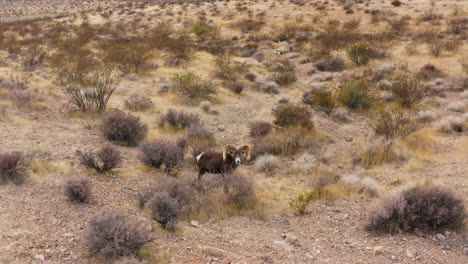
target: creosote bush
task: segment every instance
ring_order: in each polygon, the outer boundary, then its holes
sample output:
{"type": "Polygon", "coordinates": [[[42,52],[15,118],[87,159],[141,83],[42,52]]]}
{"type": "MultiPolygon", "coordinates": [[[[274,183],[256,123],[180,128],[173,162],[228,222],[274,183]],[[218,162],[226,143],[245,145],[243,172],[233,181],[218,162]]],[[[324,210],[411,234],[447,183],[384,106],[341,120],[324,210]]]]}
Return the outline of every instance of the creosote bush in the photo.
{"type": "Polygon", "coordinates": [[[374,131],[378,135],[384,135],[387,139],[404,138],[410,133],[416,129],[411,113],[397,105],[389,105],[385,107],[383,106],[378,106],[373,109],[370,114],[369,121],[369,125],[374,131]]]}
{"type": "Polygon", "coordinates": [[[190,100],[201,99],[208,99],[212,95],[216,93],[214,85],[210,82],[202,79],[200,76],[190,72],[182,72],[180,73],[176,73],[170,77],[172,82],[171,88],[175,93],[185,98],[190,100]]]}
{"type": "Polygon", "coordinates": [[[400,100],[402,105],[406,107],[410,108],[421,101],[424,93],[424,89],[422,85],[420,80],[412,73],[402,71],[398,72],[391,76],[390,80],[392,84],[390,88],[391,92],[400,100]]]}
{"type": "Polygon", "coordinates": [[[269,122],[263,121],[257,121],[250,124],[250,131],[249,135],[252,137],[256,138],[259,137],[263,137],[269,134],[272,128],[272,126],[269,122]]]}
{"type": "Polygon", "coordinates": [[[309,191],[311,192],[302,193],[293,198],[290,198],[289,203],[290,206],[293,210],[295,214],[299,215],[303,215],[307,213],[310,203],[317,199],[317,194],[313,191],[309,191]]]}
{"type": "Polygon", "coordinates": [[[342,87],[339,95],[339,99],[341,103],[347,106],[352,109],[356,109],[360,108],[362,109],[366,109],[370,108],[371,104],[371,99],[369,96],[369,91],[368,84],[364,80],[360,79],[347,79],[342,83],[342,87]]]}
{"type": "Polygon", "coordinates": [[[113,147],[109,146],[105,146],[99,150],[96,154],[91,152],[79,153],[80,162],[84,167],[95,169],[99,173],[105,173],[111,170],[120,166],[122,159],[119,151],[113,147]]]}
{"type": "Polygon", "coordinates": [[[339,95],[340,90],[336,89],[331,89],[327,87],[321,87],[323,88],[313,89],[303,94],[303,102],[321,111],[330,116],[333,112],[339,105],[339,95]]]}
{"type": "Polygon", "coordinates": [[[383,55],[379,50],[374,47],[369,43],[363,42],[361,43],[357,43],[352,45],[347,48],[347,53],[348,57],[354,64],[358,66],[367,65],[370,60],[373,59],[378,58],[383,56],[383,55]]]}
{"type": "Polygon", "coordinates": [[[19,152],[13,152],[11,153],[6,153],[0,154],[0,184],[3,184],[11,182],[15,184],[20,184],[24,182],[27,176],[26,169],[27,171],[28,164],[23,154],[19,152]]]}
{"type": "Polygon", "coordinates": [[[326,58],[322,60],[315,64],[315,67],[320,71],[342,71],[345,67],[344,61],[342,58],[338,57],[333,57],[335,58],[326,58]]]}
{"type": "Polygon", "coordinates": [[[234,61],[231,56],[225,55],[223,55],[215,59],[215,68],[213,72],[214,77],[219,79],[233,81],[237,81],[243,75],[247,72],[247,69],[245,64],[243,63],[239,63],[234,61]]]}
{"type": "Polygon", "coordinates": [[[389,197],[382,199],[378,205],[372,209],[365,225],[366,229],[370,231],[389,233],[394,233],[402,231],[407,232],[413,232],[417,229],[419,230],[436,231],[448,229],[458,229],[462,226],[466,216],[465,208],[462,200],[456,197],[451,191],[438,187],[416,186],[389,197]]]}
{"type": "Polygon", "coordinates": [[[286,86],[296,82],[297,78],[296,73],[296,69],[295,65],[290,62],[289,60],[285,59],[281,60],[277,60],[269,62],[267,66],[269,70],[273,72],[271,76],[271,80],[282,86],[286,86]]]}
{"type": "Polygon", "coordinates": [[[89,250],[92,255],[101,255],[109,259],[124,256],[136,256],[141,248],[147,243],[153,240],[143,228],[139,227],[137,223],[130,220],[127,215],[120,212],[108,210],[94,216],[90,219],[85,230],[85,234],[84,236],[89,250]]]}
{"type": "Polygon", "coordinates": [[[141,123],[139,117],[118,111],[109,114],[103,119],[102,123],[101,130],[106,139],[127,145],[128,146],[136,146],[146,137],[148,130],[147,126],[145,124],[141,123]]]}
{"type": "Polygon", "coordinates": [[[181,166],[183,161],[184,149],[179,146],[175,143],[167,140],[162,139],[158,139],[150,142],[145,142],[141,144],[140,149],[140,153],[139,158],[141,162],[150,167],[159,168],[164,165],[166,171],[181,166]]]}
{"type": "Polygon", "coordinates": [[[313,124],[311,120],[312,115],[308,108],[304,106],[295,105],[291,103],[281,104],[275,108],[271,110],[275,118],[274,124],[282,127],[295,126],[300,126],[308,128],[312,128],[313,124]]]}
{"type": "Polygon", "coordinates": [[[91,194],[91,186],[88,179],[84,178],[77,178],[75,179],[70,179],[66,181],[65,186],[65,194],[71,201],[79,203],[85,203],[89,201],[91,194]]]}
{"type": "Polygon", "coordinates": [[[124,104],[127,109],[131,111],[142,111],[150,108],[154,105],[151,99],[145,96],[136,94],[133,94],[124,100],[124,104]]]}

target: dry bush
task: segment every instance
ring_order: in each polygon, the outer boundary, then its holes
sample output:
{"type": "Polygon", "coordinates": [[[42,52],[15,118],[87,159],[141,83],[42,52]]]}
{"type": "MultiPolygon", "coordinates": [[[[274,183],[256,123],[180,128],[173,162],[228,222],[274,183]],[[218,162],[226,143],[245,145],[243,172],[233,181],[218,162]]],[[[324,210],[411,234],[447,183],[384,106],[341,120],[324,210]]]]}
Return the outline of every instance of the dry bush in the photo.
{"type": "Polygon", "coordinates": [[[231,56],[227,55],[223,55],[221,56],[216,58],[215,61],[215,68],[213,72],[212,73],[214,77],[219,79],[233,81],[237,81],[243,75],[247,72],[247,69],[245,64],[243,63],[239,63],[233,60],[231,56]]]}
{"type": "Polygon", "coordinates": [[[150,201],[148,202],[148,206],[151,211],[152,216],[151,217],[165,228],[170,229],[168,230],[173,230],[178,217],[179,211],[179,204],[177,200],[169,195],[167,192],[159,192],[154,194],[150,201]]]}
{"type": "Polygon", "coordinates": [[[73,105],[83,112],[90,110],[93,110],[101,112],[105,111],[108,101],[116,89],[118,81],[111,68],[90,69],[78,62],[70,62],[69,64],[58,70],[57,78],[58,82],[69,101],[73,105]]]}
{"type": "Polygon", "coordinates": [[[354,44],[353,44],[346,49],[348,57],[354,64],[358,66],[367,65],[370,60],[373,59],[380,58],[385,56],[385,51],[380,50],[374,47],[371,43],[367,42],[362,42],[354,44]]]}
{"type": "Polygon", "coordinates": [[[465,121],[461,118],[454,116],[448,116],[447,118],[441,121],[438,125],[437,129],[439,132],[446,133],[456,132],[459,133],[463,132],[465,127],[466,127],[466,119],[465,121]]]}
{"type": "Polygon", "coordinates": [[[284,155],[294,155],[305,145],[305,141],[307,141],[307,133],[311,133],[308,130],[293,128],[284,131],[276,133],[271,133],[264,137],[257,139],[254,143],[254,148],[256,153],[261,154],[284,155]]]}
{"type": "Polygon", "coordinates": [[[416,128],[412,117],[412,113],[403,109],[397,105],[390,105],[386,107],[382,106],[378,106],[373,109],[370,114],[369,119],[369,125],[374,131],[376,135],[384,135],[387,139],[404,138],[410,133],[414,131],[416,128]]]}
{"type": "Polygon", "coordinates": [[[255,162],[255,167],[260,171],[270,174],[278,167],[279,159],[275,156],[270,154],[266,154],[258,157],[255,162]]]}
{"type": "Polygon", "coordinates": [[[281,59],[283,60],[277,60],[269,62],[268,61],[267,68],[274,73],[271,76],[271,80],[282,86],[286,86],[296,82],[297,78],[296,73],[296,67],[290,61],[286,59],[281,59]]]}
{"type": "Polygon", "coordinates": [[[465,207],[463,201],[455,196],[451,191],[438,187],[430,187],[416,186],[389,197],[383,198],[370,212],[367,220],[365,224],[366,229],[370,231],[389,233],[394,233],[402,231],[407,232],[414,232],[418,230],[436,231],[449,229],[453,229],[457,230],[461,228],[466,217],[465,207]]]}
{"type": "Polygon", "coordinates": [[[263,21],[259,21],[250,19],[244,19],[232,24],[232,27],[237,28],[243,33],[254,32],[258,32],[263,27],[265,23],[263,21]]]}
{"type": "Polygon", "coordinates": [[[311,120],[312,115],[308,108],[304,106],[295,105],[291,103],[281,104],[276,107],[277,108],[272,109],[272,113],[275,118],[274,124],[283,127],[296,126],[300,126],[308,128],[312,128],[313,124],[311,120]]]}
{"type": "Polygon", "coordinates": [[[129,39],[127,40],[117,40],[106,43],[101,46],[104,51],[104,61],[113,65],[123,73],[125,74],[132,73],[137,73],[151,69],[156,66],[148,62],[152,57],[150,45],[147,44],[137,39],[129,39]]]}
{"type": "Polygon", "coordinates": [[[173,142],[166,140],[162,139],[158,139],[150,142],[145,142],[141,144],[140,149],[140,153],[139,158],[141,162],[150,167],[159,168],[164,165],[166,171],[181,166],[183,161],[184,149],[179,146],[173,142]]]}
{"type": "Polygon", "coordinates": [[[21,66],[23,70],[28,71],[34,71],[38,66],[42,65],[45,60],[47,56],[47,53],[41,48],[37,46],[32,46],[32,47],[22,54],[20,61],[21,66]]]}
{"type": "Polygon", "coordinates": [[[91,152],[81,153],[80,151],[79,156],[80,160],[80,164],[88,168],[94,169],[99,173],[105,173],[115,168],[119,167],[122,161],[120,153],[118,150],[110,146],[105,146],[99,150],[96,154],[91,152]]]}
{"type": "Polygon", "coordinates": [[[145,138],[148,132],[147,125],[141,123],[139,117],[118,111],[109,114],[103,119],[102,123],[101,130],[106,139],[127,145],[128,146],[135,146],[145,138]]]}
{"type": "Polygon", "coordinates": [[[424,88],[421,82],[414,73],[407,72],[403,71],[399,71],[394,73],[389,79],[392,83],[390,89],[393,94],[400,100],[402,105],[406,107],[410,108],[421,101],[423,97],[424,93],[424,88]]]}
{"type": "Polygon", "coordinates": [[[132,111],[143,111],[150,108],[154,105],[152,101],[149,97],[137,94],[133,94],[124,100],[124,104],[126,108],[132,111]]]}
{"type": "Polygon", "coordinates": [[[196,125],[194,126],[189,126],[185,131],[187,137],[191,142],[192,143],[199,143],[203,142],[214,143],[215,139],[213,133],[204,127],[200,125],[196,125]]]}
{"type": "Polygon", "coordinates": [[[242,82],[232,81],[234,82],[229,82],[225,84],[226,88],[227,88],[232,92],[236,94],[240,94],[244,89],[245,88],[245,84],[242,82]]]}
{"type": "Polygon", "coordinates": [[[341,90],[339,96],[339,101],[343,104],[347,106],[352,109],[367,109],[371,108],[372,100],[369,95],[369,86],[367,82],[362,79],[347,79],[342,82],[341,90]]]}
{"type": "Polygon", "coordinates": [[[28,163],[25,157],[22,153],[18,152],[13,152],[11,153],[4,153],[0,154],[0,184],[5,184],[11,182],[15,184],[20,184],[24,182],[27,176],[27,172],[26,171],[28,167],[28,163]]]}
{"type": "Polygon", "coordinates": [[[433,79],[442,77],[444,75],[442,71],[438,68],[435,66],[431,64],[424,64],[426,65],[422,66],[417,74],[417,77],[424,80],[431,80],[433,79]]]}
{"type": "Polygon", "coordinates": [[[263,137],[269,134],[272,128],[272,125],[269,123],[265,121],[257,121],[250,124],[250,130],[249,135],[254,138],[263,137]]]}
{"type": "Polygon", "coordinates": [[[385,20],[388,24],[390,28],[393,32],[401,33],[406,31],[408,26],[408,22],[410,19],[410,17],[408,16],[404,16],[400,17],[386,18],[385,20]]]}
{"type": "Polygon", "coordinates": [[[30,84],[32,81],[33,76],[31,73],[19,71],[16,71],[9,74],[8,79],[4,80],[1,81],[1,84],[7,88],[12,91],[26,90],[30,88],[30,84]]]}
{"type": "Polygon", "coordinates": [[[339,105],[339,101],[340,91],[336,89],[330,89],[330,87],[322,87],[317,89],[313,89],[303,94],[303,103],[310,105],[315,108],[321,111],[330,116],[333,112],[339,105]]]}
{"type": "Polygon", "coordinates": [[[198,115],[176,110],[171,108],[164,115],[160,116],[157,122],[160,127],[165,127],[166,124],[170,125],[172,128],[181,129],[185,129],[192,126],[200,126],[201,124],[200,116],[198,115]]]}
{"type": "Polygon", "coordinates": [[[126,256],[128,257],[119,258],[116,262],[115,260],[114,264],[146,264],[148,263],[144,261],[140,261],[138,258],[131,256],[126,256]]]}
{"type": "Polygon", "coordinates": [[[290,206],[293,210],[296,215],[303,215],[307,213],[308,211],[309,206],[313,201],[317,199],[317,194],[313,191],[309,191],[311,192],[302,193],[293,198],[290,198],[289,203],[290,206]]]}
{"type": "Polygon", "coordinates": [[[314,66],[320,71],[341,71],[343,70],[345,66],[344,61],[342,58],[338,57],[335,57],[331,58],[327,58],[323,59],[315,64],[314,66]]]}
{"type": "Polygon", "coordinates": [[[85,230],[84,237],[89,250],[92,255],[99,254],[109,259],[124,256],[136,256],[141,248],[147,243],[153,240],[143,228],[139,227],[137,223],[130,220],[127,215],[116,211],[104,211],[99,214],[94,216],[89,220],[85,230]]]}
{"type": "Polygon", "coordinates": [[[323,31],[318,33],[312,41],[313,45],[317,47],[322,50],[332,51],[341,49],[345,47],[349,44],[359,40],[363,37],[358,31],[337,27],[339,26],[331,24],[326,26],[323,31]]]}
{"type": "Polygon", "coordinates": [[[360,156],[359,159],[354,161],[355,163],[359,163],[363,166],[368,169],[381,164],[395,162],[399,162],[404,161],[408,159],[408,155],[405,149],[399,145],[398,141],[389,140],[380,140],[376,140],[369,145],[360,156]]]}
{"type": "Polygon", "coordinates": [[[170,53],[169,62],[176,65],[183,61],[190,59],[193,51],[192,47],[194,46],[193,42],[188,34],[177,32],[173,30],[168,22],[162,22],[164,23],[159,23],[156,27],[151,29],[148,35],[148,40],[151,47],[164,50],[170,53]]]}
{"type": "Polygon", "coordinates": [[[174,92],[184,98],[189,100],[202,99],[209,99],[210,96],[216,93],[214,85],[209,81],[204,80],[199,76],[193,73],[189,72],[183,72],[179,73],[176,73],[170,77],[172,82],[171,88],[174,92]]]}
{"type": "Polygon", "coordinates": [[[65,194],[71,201],[79,203],[85,203],[89,201],[91,194],[91,186],[88,179],[84,178],[77,178],[75,179],[70,179],[66,181],[65,186],[65,194]]]}
{"type": "Polygon", "coordinates": [[[235,172],[231,174],[224,175],[224,180],[225,188],[224,186],[225,193],[226,203],[233,206],[238,211],[244,209],[253,208],[258,202],[255,191],[254,184],[253,180],[243,175],[238,172],[235,172]]]}

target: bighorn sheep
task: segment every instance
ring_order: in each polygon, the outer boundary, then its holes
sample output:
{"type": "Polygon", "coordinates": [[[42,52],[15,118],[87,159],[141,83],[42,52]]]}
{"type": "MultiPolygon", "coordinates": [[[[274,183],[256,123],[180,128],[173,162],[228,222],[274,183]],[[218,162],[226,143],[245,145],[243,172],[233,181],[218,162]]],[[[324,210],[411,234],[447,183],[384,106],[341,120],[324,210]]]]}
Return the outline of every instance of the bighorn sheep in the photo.
{"type": "Polygon", "coordinates": [[[204,173],[225,174],[234,172],[236,168],[240,165],[242,161],[246,161],[250,160],[250,150],[249,146],[245,145],[238,148],[230,145],[224,146],[223,153],[215,152],[204,152],[196,157],[196,161],[199,168],[198,180],[198,184],[201,185],[201,178],[204,173]]]}

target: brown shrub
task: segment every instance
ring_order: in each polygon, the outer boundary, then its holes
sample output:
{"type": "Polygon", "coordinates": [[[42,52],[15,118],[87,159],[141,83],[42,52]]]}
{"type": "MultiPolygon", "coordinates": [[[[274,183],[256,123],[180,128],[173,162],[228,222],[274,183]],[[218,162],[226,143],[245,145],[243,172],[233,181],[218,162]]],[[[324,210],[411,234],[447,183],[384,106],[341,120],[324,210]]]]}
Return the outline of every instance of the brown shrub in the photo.
{"type": "Polygon", "coordinates": [[[65,186],[65,194],[71,201],[79,203],[85,203],[89,201],[91,194],[91,187],[88,179],[82,178],[77,178],[75,179],[70,179],[66,181],[65,186]]]}
{"type": "Polygon", "coordinates": [[[322,60],[315,64],[315,67],[320,71],[340,71],[344,69],[345,65],[344,66],[344,61],[342,58],[338,57],[333,57],[335,58],[326,58],[322,60]]]}
{"type": "Polygon", "coordinates": [[[282,127],[295,126],[311,127],[314,125],[310,119],[312,115],[308,108],[304,106],[295,105],[291,103],[281,104],[275,108],[271,110],[275,118],[274,124],[282,127]]]}
{"type": "Polygon", "coordinates": [[[125,214],[115,211],[106,211],[94,216],[90,219],[86,227],[84,237],[89,250],[92,255],[99,254],[109,259],[121,256],[135,256],[142,247],[147,243],[153,240],[144,229],[138,226],[138,224],[130,220],[125,214]]]}
{"type": "Polygon", "coordinates": [[[158,126],[163,127],[167,124],[174,128],[181,129],[185,129],[191,126],[199,126],[201,125],[201,121],[199,115],[176,110],[171,108],[164,115],[160,116],[158,120],[158,126]]]}
{"type": "Polygon", "coordinates": [[[330,116],[333,112],[339,105],[339,90],[333,89],[333,90],[328,87],[324,87],[317,89],[313,89],[303,94],[303,102],[321,111],[330,116]]]}
{"type": "Polygon", "coordinates": [[[141,144],[140,149],[140,153],[139,158],[141,162],[150,167],[159,168],[163,165],[165,166],[165,170],[168,171],[173,168],[181,166],[183,160],[184,150],[174,143],[163,139],[159,139],[149,142],[145,142],[141,144]]]}
{"type": "Polygon", "coordinates": [[[263,137],[269,134],[272,128],[272,126],[270,123],[263,121],[257,121],[251,124],[250,125],[250,132],[249,134],[250,136],[255,138],[259,137],[263,137]]]}
{"type": "Polygon", "coordinates": [[[421,82],[415,75],[415,74],[404,71],[397,71],[389,78],[392,83],[390,88],[391,92],[400,100],[402,105],[409,108],[418,103],[422,100],[424,93],[424,88],[421,82]]]}
{"type": "Polygon", "coordinates": [[[0,154],[0,184],[3,184],[11,182],[15,184],[20,184],[24,182],[27,176],[26,171],[28,165],[26,160],[23,154],[19,152],[13,152],[11,153],[6,153],[0,154]]]}
{"type": "Polygon", "coordinates": [[[225,175],[224,178],[225,189],[225,193],[228,204],[234,205],[238,210],[248,208],[252,208],[256,204],[257,200],[255,192],[254,183],[252,179],[248,178],[241,174],[237,172],[225,175]]]}
{"type": "Polygon", "coordinates": [[[225,84],[226,88],[227,88],[231,91],[236,94],[240,94],[244,89],[245,88],[245,84],[242,82],[229,82],[225,84]]]}
{"type": "Polygon", "coordinates": [[[134,94],[125,99],[124,104],[126,108],[132,111],[142,111],[150,108],[154,105],[152,101],[149,97],[137,94],[134,94]]]}
{"type": "Polygon", "coordinates": [[[248,71],[247,70],[245,63],[239,63],[234,61],[231,56],[225,55],[222,56],[218,57],[215,60],[215,68],[213,72],[212,73],[215,78],[218,78],[223,80],[236,81],[244,74],[248,71]]]}
{"type": "Polygon", "coordinates": [[[150,208],[152,215],[151,217],[164,227],[170,230],[174,229],[176,221],[178,220],[179,210],[179,204],[176,199],[171,197],[167,192],[156,192],[148,203],[148,207],[150,208]]]}
{"type": "Polygon", "coordinates": [[[415,124],[413,121],[411,113],[407,111],[396,105],[390,105],[386,107],[380,106],[375,107],[371,112],[369,119],[369,125],[374,131],[378,135],[384,135],[387,139],[404,138],[410,133],[415,130],[415,124]]]}
{"type": "Polygon", "coordinates": [[[83,153],[79,152],[80,161],[81,165],[86,166],[84,167],[95,169],[99,173],[104,173],[109,171],[120,166],[122,160],[121,157],[120,152],[116,149],[110,146],[105,146],[99,150],[96,155],[94,153],[90,152],[83,153]]]}
{"type": "Polygon", "coordinates": [[[451,191],[438,187],[426,187],[416,186],[395,195],[382,199],[378,205],[370,212],[365,226],[367,230],[380,232],[391,233],[402,231],[409,232],[413,232],[417,229],[422,230],[431,230],[435,231],[444,230],[448,228],[457,230],[462,226],[466,216],[465,208],[462,200],[456,197],[451,191]]]}
{"type": "Polygon", "coordinates": [[[104,135],[106,139],[117,142],[122,143],[128,146],[135,146],[146,137],[148,130],[147,126],[141,123],[139,117],[128,114],[118,111],[107,115],[103,120],[101,130],[104,135]]]}

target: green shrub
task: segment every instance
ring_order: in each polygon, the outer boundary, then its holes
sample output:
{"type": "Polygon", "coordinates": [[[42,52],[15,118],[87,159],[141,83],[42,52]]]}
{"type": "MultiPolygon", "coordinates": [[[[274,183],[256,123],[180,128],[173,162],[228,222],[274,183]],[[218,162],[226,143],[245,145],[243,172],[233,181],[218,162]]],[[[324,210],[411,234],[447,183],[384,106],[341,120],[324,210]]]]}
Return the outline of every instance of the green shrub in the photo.
{"type": "Polygon", "coordinates": [[[376,58],[381,57],[381,54],[376,48],[372,47],[370,43],[362,42],[354,44],[347,48],[347,53],[348,57],[354,64],[358,66],[367,65],[370,60],[376,58]]]}
{"type": "Polygon", "coordinates": [[[405,71],[399,71],[392,75],[390,79],[392,83],[391,88],[391,92],[400,100],[402,105],[409,108],[418,103],[423,99],[424,89],[422,84],[415,74],[405,71]]]}
{"type": "Polygon", "coordinates": [[[203,80],[200,76],[194,73],[190,72],[181,72],[179,73],[175,73],[171,78],[172,84],[171,88],[174,92],[183,97],[190,100],[199,99],[208,99],[211,95],[217,93],[212,83],[208,81],[203,80]]]}
{"type": "Polygon", "coordinates": [[[323,87],[318,89],[314,89],[303,94],[303,102],[306,103],[330,116],[335,109],[339,106],[339,90],[331,90],[327,87],[323,87]]]}
{"type": "Polygon", "coordinates": [[[415,123],[414,123],[410,112],[403,109],[397,105],[390,105],[385,107],[383,106],[378,106],[373,109],[370,114],[369,119],[369,124],[376,134],[385,136],[387,139],[404,138],[410,133],[415,130],[415,123]]]}
{"type": "Polygon", "coordinates": [[[194,34],[198,36],[200,36],[208,34],[210,31],[209,27],[203,23],[199,22],[192,24],[189,30],[189,32],[194,34]]]}
{"type": "Polygon", "coordinates": [[[295,198],[290,198],[289,204],[292,209],[294,210],[295,214],[299,215],[303,215],[307,213],[308,209],[309,206],[311,202],[317,199],[317,194],[313,191],[309,192],[305,192],[307,193],[298,194],[295,198]]]}
{"type": "Polygon", "coordinates": [[[368,90],[369,89],[367,84],[364,80],[360,79],[350,79],[344,81],[342,85],[341,91],[339,97],[340,102],[345,105],[352,109],[357,109],[359,108],[366,109],[370,108],[371,104],[371,98],[369,97],[368,90]]]}
{"type": "Polygon", "coordinates": [[[215,64],[215,69],[213,72],[214,77],[224,80],[236,81],[247,71],[246,66],[244,63],[239,63],[234,61],[231,56],[225,55],[224,55],[217,58],[216,57],[215,64]]]}

